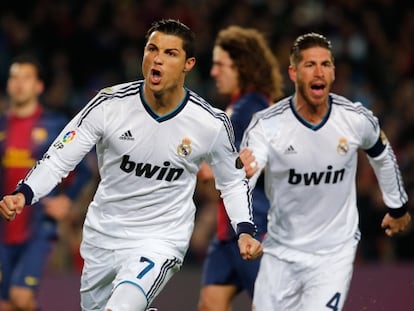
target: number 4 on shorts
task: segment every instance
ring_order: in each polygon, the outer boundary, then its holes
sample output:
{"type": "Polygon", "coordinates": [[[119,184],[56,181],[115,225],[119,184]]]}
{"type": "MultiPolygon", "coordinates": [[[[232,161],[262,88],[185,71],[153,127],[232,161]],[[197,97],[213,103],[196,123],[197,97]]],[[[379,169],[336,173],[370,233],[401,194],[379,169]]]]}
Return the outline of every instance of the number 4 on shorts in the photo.
{"type": "Polygon", "coordinates": [[[341,295],[338,291],[327,303],[326,306],[334,311],[338,311],[339,309],[339,304],[341,295]]]}

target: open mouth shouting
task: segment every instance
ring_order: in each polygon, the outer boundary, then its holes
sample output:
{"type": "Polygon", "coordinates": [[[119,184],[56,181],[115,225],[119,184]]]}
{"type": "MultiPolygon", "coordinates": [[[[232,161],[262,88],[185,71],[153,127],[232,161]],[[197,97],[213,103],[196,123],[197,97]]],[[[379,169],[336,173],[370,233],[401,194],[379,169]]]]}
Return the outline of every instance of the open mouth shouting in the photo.
{"type": "Polygon", "coordinates": [[[326,85],[327,84],[322,81],[318,81],[311,83],[310,89],[311,87],[311,93],[316,97],[323,97],[325,93],[326,85]]]}
{"type": "Polygon", "coordinates": [[[161,71],[155,69],[151,69],[150,76],[150,80],[152,84],[156,84],[156,85],[160,83],[161,79],[161,71]]]}

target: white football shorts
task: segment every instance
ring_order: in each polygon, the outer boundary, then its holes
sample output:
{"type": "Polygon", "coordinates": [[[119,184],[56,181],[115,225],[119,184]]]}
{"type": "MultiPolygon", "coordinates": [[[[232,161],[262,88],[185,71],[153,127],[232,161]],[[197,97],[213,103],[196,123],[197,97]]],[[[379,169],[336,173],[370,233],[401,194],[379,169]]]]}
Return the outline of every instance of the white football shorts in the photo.
{"type": "MultiPolygon", "coordinates": [[[[81,245],[81,254],[84,260],[84,266],[81,278],[81,307],[83,311],[103,310],[107,303],[114,289],[123,284],[133,284],[140,291],[130,291],[131,293],[136,294],[142,293],[146,300],[147,304],[144,309],[148,307],[174,274],[181,269],[182,261],[173,256],[171,256],[165,248],[160,252],[152,250],[147,250],[143,247],[127,249],[106,250],[84,242],[81,245]]],[[[138,300],[135,298],[131,298],[131,304],[138,300]]],[[[142,306],[138,306],[133,310],[140,310],[142,306]]]]}
{"type": "Polygon", "coordinates": [[[342,310],[348,293],[353,271],[353,267],[358,243],[355,239],[348,242],[336,252],[324,255],[309,254],[290,249],[283,252],[283,260],[274,255],[265,252],[262,258],[258,275],[256,279],[253,302],[253,311],[283,310],[288,311],[338,311],[342,310]]]}

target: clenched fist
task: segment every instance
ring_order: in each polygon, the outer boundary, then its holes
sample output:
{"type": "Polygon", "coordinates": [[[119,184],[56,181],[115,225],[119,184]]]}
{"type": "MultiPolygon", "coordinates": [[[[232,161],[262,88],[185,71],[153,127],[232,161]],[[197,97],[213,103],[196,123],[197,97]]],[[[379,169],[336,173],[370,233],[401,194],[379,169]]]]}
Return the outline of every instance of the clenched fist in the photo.
{"type": "Polygon", "coordinates": [[[254,238],[249,234],[245,233],[241,233],[239,237],[238,242],[240,253],[243,259],[248,260],[253,260],[259,258],[263,253],[263,248],[260,242],[254,238]]]}
{"type": "Polygon", "coordinates": [[[21,213],[25,205],[25,198],[23,194],[19,193],[16,193],[18,194],[4,196],[2,200],[0,202],[0,216],[4,218],[5,220],[10,221],[14,219],[16,215],[17,214],[21,213]]]}

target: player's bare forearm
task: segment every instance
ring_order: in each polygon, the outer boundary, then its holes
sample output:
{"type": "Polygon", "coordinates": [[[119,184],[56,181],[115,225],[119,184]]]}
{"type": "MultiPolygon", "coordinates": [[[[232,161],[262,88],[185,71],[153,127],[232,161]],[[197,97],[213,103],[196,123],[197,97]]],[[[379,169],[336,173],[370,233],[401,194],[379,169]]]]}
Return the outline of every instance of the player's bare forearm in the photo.
{"type": "Polygon", "coordinates": [[[244,234],[240,234],[238,241],[238,245],[239,247],[240,253],[243,259],[248,260],[253,260],[258,258],[262,255],[263,251],[263,248],[260,242],[252,237],[250,234],[242,233],[244,234]]]}
{"type": "Polygon", "coordinates": [[[5,220],[10,221],[14,219],[16,215],[20,213],[24,207],[25,205],[25,198],[23,194],[19,193],[16,193],[18,194],[4,196],[3,198],[0,202],[0,216],[4,218],[5,220]]]}
{"type": "Polygon", "coordinates": [[[389,236],[391,237],[406,230],[407,230],[408,227],[411,221],[411,216],[408,211],[407,213],[406,213],[402,216],[398,218],[394,218],[387,213],[384,217],[382,223],[381,222],[381,227],[385,229],[385,233],[389,236]]]}

